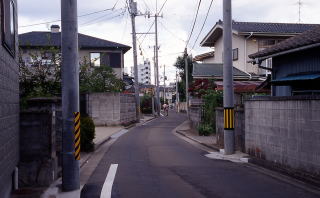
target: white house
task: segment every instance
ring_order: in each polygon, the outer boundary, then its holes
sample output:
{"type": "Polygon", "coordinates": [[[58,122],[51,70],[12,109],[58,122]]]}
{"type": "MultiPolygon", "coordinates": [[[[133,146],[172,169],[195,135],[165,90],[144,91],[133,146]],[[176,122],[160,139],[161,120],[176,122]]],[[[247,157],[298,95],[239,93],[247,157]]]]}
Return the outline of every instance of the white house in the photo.
{"type": "MultiPolygon", "coordinates": [[[[124,67],[124,55],[131,47],[118,43],[94,37],[78,33],[79,54],[80,62],[86,60],[89,62],[92,67],[98,67],[102,65],[112,67],[114,72],[119,78],[123,79],[124,67]]],[[[19,45],[22,50],[21,55],[24,62],[27,66],[32,66],[34,61],[32,55],[37,54],[42,61],[49,64],[53,55],[49,52],[39,52],[49,48],[60,49],[61,45],[61,36],[60,27],[57,25],[51,25],[51,31],[47,32],[41,32],[35,31],[22,34],[19,35],[19,45]]]]}
{"type": "MultiPolygon", "coordinates": [[[[266,49],[286,39],[300,34],[316,26],[316,24],[303,24],[281,23],[268,23],[246,22],[239,22],[233,21],[232,25],[233,35],[232,39],[233,43],[233,66],[242,71],[255,75],[265,75],[267,70],[260,69],[247,61],[250,61],[247,55],[266,49]]],[[[210,52],[196,56],[193,60],[204,63],[214,63],[219,64],[223,63],[223,23],[220,19],[203,39],[200,44],[203,47],[207,47],[212,48],[210,52]]],[[[271,66],[270,60],[267,60],[262,64],[267,67],[271,66]]]]}

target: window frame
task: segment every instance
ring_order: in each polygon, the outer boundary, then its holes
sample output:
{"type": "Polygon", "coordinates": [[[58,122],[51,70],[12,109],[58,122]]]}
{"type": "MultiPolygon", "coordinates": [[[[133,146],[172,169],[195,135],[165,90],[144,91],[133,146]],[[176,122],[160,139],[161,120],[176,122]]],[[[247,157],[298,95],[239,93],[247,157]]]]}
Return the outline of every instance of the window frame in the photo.
{"type": "Polygon", "coordinates": [[[232,50],[232,57],[233,61],[235,61],[239,60],[239,48],[236,48],[232,50]],[[235,55],[236,52],[236,57],[235,55]]]}
{"type": "MultiPolygon", "coordinates": [[[[16,5],[14,1],[15,0],[0,0],[1,2],[1,28],[2,40],[1,42],[4,47],[14,59],[16,52],[16,35],[17,31],[16,26],[16,13],[15,15],[16,9],[16,5]],[[10,8],[12,4],[12,14],[11,11],[10,13],[11,9],[9,11],[9,24],[10,22],[9,28],[13,28],[13,33],[14,34],[8,36],[12,36],[12,46],[9,46],[11,45],[7,43],[6,39],[8,35],[7,34],[7,26],[6,28],[7,23],[7,19],[6,14],[8,11],[6,11],[5,6],[6,8],[6,3],[9,3],[9,8],[10,8]],[[13,24],[10,23],[13,22],[13,24]],[[10,26],[13,25],[13,27],[10,26]]],[[[11,34],[11,30],[8,31],[10,31],[10,35],[11,34]]]]}

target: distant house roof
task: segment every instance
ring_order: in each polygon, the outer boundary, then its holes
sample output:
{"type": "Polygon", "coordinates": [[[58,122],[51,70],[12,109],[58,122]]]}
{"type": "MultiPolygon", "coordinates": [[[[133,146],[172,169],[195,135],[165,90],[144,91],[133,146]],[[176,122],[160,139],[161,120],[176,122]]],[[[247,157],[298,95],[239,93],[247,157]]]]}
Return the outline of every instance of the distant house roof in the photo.
{"type": "Polygon", "coordinates": [[[194,57],[193,61],[203,61],[205,59],[209,58],[214,57],[214,51],[210,51],[212,52],[208,52],[206,53],[200,54],[194,57]]]}
{"type": "Polygon", "coordinates": [[[248,56],[252,59],[259,58],[264,59],[278,55],[284,54],[290,52],[290,50],[299,51],[303,49],[320,46],[320,26],[313,28],[301,34],[283,41],[271,47],[256,53],[248,56]]]}
{"type": "MultiPolygon", "coordinates": [[[[320,25],[316,24],[306,24],[284,23],[273,23],[251,22],[240,22],[232,21],[232,28],[234,32],[240,35],[250,35],[252,32],[254,35],[265,36],[269,35],[286,36],[292,36],[300,34],[306,31],[320,25]]],[[[222,36],[223,28],[223,23],[220,19],[201,42],[201,46],[211,46],[222,36]]]]}
{"type": "MultiPolygon", "coordinates": [[[[270,90],[266,89],[256,89],[264,82],[260,81],[234,81],[233,84],[234,91],[237,93],[246,93],[250,92],[263,93],[270,93],[270,90]]],[[[216,90],[220,90],[219,91],[223,90],[223,82],[221,81],[216,81],[215,83],[217,86],[216,90]]]]}
{"type": "MultiPolygon", "coordinates": [[[[223,75],[223,64],[205,64],[193,63],[193,72],[192,74],[194,78],[209,78],[222,79],[223,75]]],[[[233,74],[235,79],[246,79],[250,78],[250,75],[234,67],[233,68],[233,74]]]]}
{"type": "MultiPolygon", "coordinates": [[[[38,32],[34,31],[32,32],[25,33],[19,35],[19,43],[20,47],[60,47],[61,45],[61,32],[54,33],[50,32],[38,32]]],[[[79,44],[79,48],[82,49],[119,49],[124,51],[124,53],[128,51],[131,47],[129,46],[114,42],[94,37],[86,35],[80,33],[78,34],[79,44]]]]}

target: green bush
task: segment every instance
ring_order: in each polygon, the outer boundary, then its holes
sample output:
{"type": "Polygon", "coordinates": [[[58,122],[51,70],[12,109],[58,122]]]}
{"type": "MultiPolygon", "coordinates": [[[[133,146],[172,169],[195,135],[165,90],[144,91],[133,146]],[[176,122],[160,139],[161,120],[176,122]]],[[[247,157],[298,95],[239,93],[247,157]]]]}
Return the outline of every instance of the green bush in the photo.
{"type": "Polygon", "coordinates": [[[206,129],[210,127],[211,129],[211,133],[215,133],[216,124],[215,121],[215,108],[223,106],[223,99],[222,92],[220,92],[212,90],[206,90],[206,95],[205,93],[202,97],[204,103],[203,108],[202,118],[201,125],[203,125],[202,129],[203,128],[206,129]]]}
{"type": "Polygon", "coordinates": [[[81,151],[84,152],[92,152],[94,149],[94,144],[93,140],[95,137],[95,126],[93,120],[89,117],[81,117],[80,122],[80,131],[81,135],[80,137],[81,151]]]}
{"type": "Polygon", "coordinates": [[[213,133],[213,129],[211,125],[207,124],[200,124],[198,128],[199,135],[202,136],[208,136],[213,133]]]}
{"type": "Polygon", "coordinates": [[[145,96],[141,97],[140,104],[141,112],[144,114],[152,114],[152,96],[147,95],[143,95],[145,96]]]}

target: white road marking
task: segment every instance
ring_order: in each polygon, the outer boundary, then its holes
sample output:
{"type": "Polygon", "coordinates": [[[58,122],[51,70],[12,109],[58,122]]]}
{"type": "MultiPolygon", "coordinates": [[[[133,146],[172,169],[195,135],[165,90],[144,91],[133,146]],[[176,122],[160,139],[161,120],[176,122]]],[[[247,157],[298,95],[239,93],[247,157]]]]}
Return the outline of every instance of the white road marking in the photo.
{"type": "Polygon", "coordinates": [[[111,198],[112,188],[116,173],[118,165],[119,164],[111,164],[111,166],[110,167],[105,181],[101,192],[100,198],[111,198]]]}

